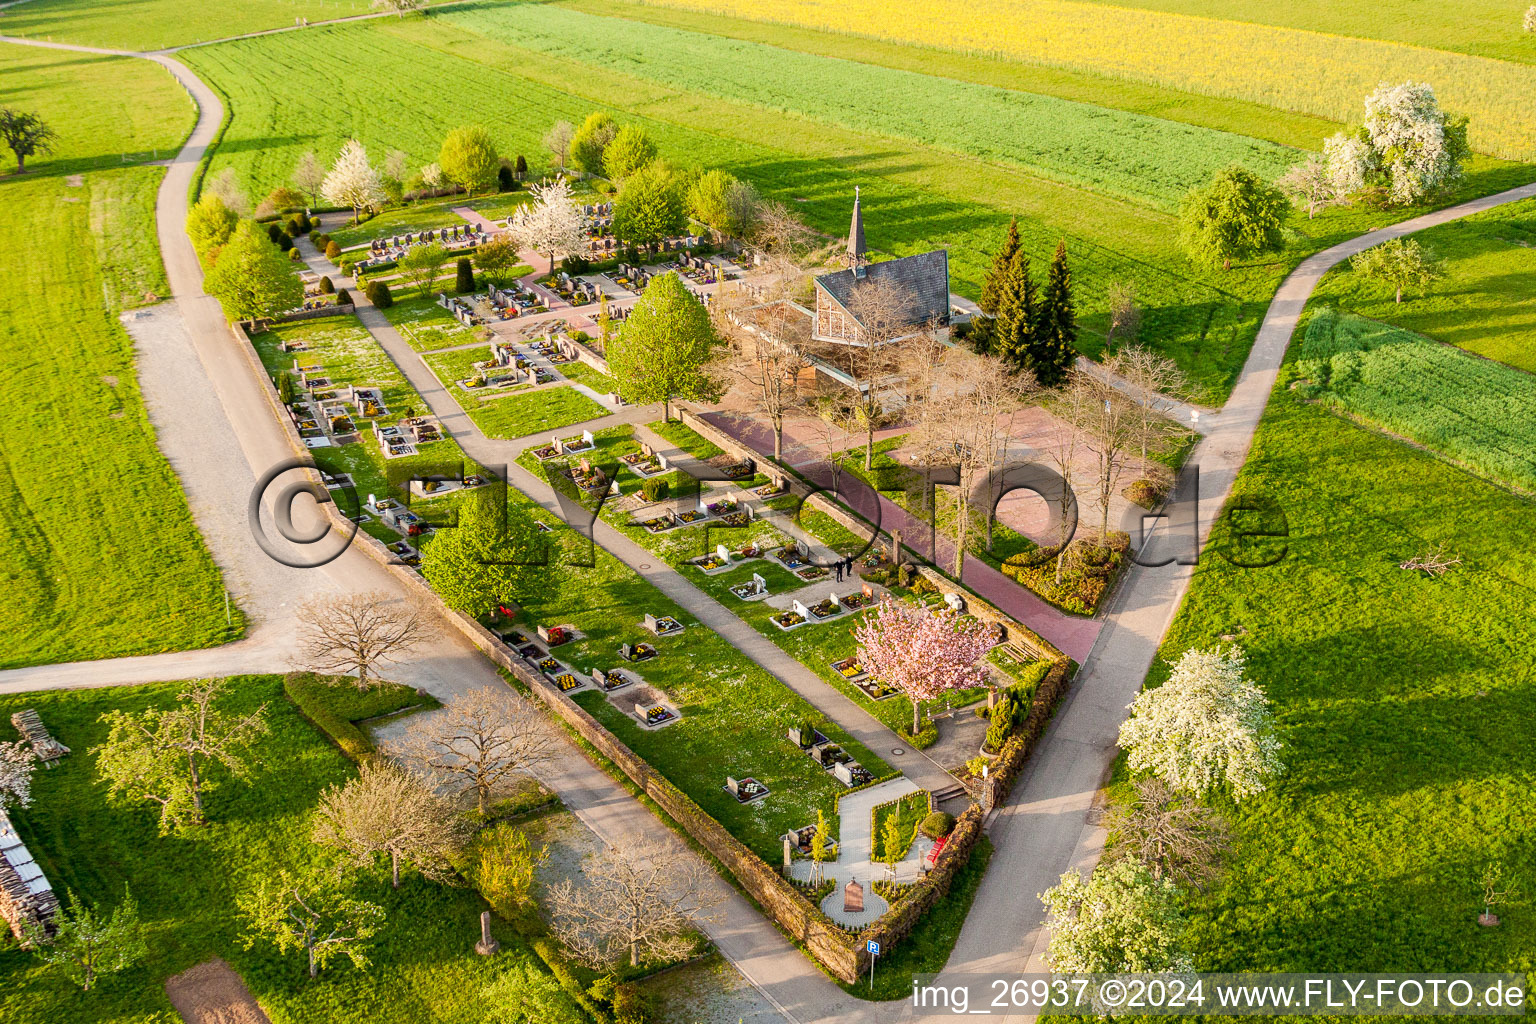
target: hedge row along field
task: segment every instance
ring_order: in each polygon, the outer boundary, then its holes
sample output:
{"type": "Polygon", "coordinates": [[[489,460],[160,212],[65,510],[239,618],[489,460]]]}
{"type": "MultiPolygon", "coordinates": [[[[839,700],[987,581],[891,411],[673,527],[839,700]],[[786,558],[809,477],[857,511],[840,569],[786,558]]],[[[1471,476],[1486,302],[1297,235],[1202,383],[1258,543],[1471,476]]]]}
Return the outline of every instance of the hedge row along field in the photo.
{"type": "Polygon", "coordinates": [[[1115,9],[1111,31],[1102,5],[1061,0],[928,0],[903,6],[903,18],[891,18],[884,0],[847,0],[832,5],[821,0],[649,0],[654,3],[743,18],[780,22],[971,52],[992,53],[1018,60],[1080,68],[1207,93],[1238,98],[1344,121],[1359,119],[1363,98],[1382,81],[1430,81],[1446,108],[1470,115],[1470,141],[1476,150],[1509,159],[1536,159],[1536,116],[1527,99],[1536,92],[1536,67],[1379,41],[1158,12],[1115,9]],[[1218,55],[1239,53],[1244,60],[1224,60],[1218,55]]]}
{"type": "Polygon", "coordinates": [[[1303,393],[1427,447],[1491,477],[1529,491],[1536,491],[1536,376],[1478,357],[1402,329],[1322,308],[1313,313],[1298,353],[1297,371],[1308,382],[1300,387],[1303,393]]]}
{"type": "Polygon", "coordinates": [[[775,47],[539,5],[516,5],[452,10],[440,16],[474,31],[536,51],[607,67],[683,90],[700,92],[984,159],[1012,164],[1050,179],[1097,190],[1171,212],[1185,194],[1224,166],[1237,161],[1268,177],[1275,177],[1300,156],[1295,150],[1227,133],[1062,99],[796,52],[775,47]]]}

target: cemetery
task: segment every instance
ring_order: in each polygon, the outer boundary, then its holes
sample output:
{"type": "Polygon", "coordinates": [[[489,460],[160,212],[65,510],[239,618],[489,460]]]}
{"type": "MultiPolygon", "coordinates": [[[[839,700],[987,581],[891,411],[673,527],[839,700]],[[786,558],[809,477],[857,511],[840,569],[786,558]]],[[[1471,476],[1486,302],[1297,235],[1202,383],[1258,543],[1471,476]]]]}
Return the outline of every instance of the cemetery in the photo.
{"type": "Polygon", "coordinates": [[[745,804],[766,798],[771,792],[768,787],[750,777],[739,779],[729,776],[726,780],[725,789],[735,797],[739,803],[745,804]]]}

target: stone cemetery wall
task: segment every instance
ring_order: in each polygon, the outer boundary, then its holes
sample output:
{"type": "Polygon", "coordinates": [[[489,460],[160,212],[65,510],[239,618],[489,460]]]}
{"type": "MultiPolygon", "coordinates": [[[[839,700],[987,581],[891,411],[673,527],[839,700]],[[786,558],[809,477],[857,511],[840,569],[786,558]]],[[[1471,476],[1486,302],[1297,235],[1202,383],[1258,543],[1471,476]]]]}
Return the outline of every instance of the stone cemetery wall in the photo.
{"type": "Polygon", "coordinates": [[[302,321],[353,314],[356,308],[355,304],[349,303],[342,305],[332,305],[309,309],[292,311],[272,318],[273,322],[285,323],[302,321]]]}

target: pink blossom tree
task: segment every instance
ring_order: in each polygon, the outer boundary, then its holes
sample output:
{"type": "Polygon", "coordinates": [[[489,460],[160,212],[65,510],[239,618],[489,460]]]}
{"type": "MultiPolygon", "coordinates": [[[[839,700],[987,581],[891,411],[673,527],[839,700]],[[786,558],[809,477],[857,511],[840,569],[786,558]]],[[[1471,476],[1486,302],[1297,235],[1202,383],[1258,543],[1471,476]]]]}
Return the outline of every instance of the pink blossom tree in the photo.
{"type": "Polygon", "coordinates": [[[854,631],[860,665],[873,677],[905,694],[913,702],[913,737],[920,731],[921,701],[935,698],[947,691],[980,685],[985,679],[985,668],[978,663],[997,642],[995,628],[973,619],[962,620],[958,612],[946,607],[932,612],[920,606],[886,599],[854,631]]]}

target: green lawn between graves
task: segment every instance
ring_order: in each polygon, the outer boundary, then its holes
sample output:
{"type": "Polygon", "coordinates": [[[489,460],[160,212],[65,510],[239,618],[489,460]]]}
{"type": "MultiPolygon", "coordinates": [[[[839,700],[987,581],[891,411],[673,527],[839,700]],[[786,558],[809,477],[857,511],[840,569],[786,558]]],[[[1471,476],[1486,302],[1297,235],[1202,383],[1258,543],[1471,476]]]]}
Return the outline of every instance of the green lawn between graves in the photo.
{"type": "MultiPolygon", "coordinates": [[[[552,526],[550,566],[525,570],[513,596],[525,612],[512,627],[530,637],[538,625],[573,625],[585,636],[552,651],[561,662],[583,674],[620,667],[661,692],[680,710],[680,721],[656,730],[642,729],[633,717],[633,689],[615,691],[613,703],[593,689],[573,695],[578,703],[745,844],[774,865],[782,859],[781,834],[815,821],[817,808],[833,816],[834,800],[845,788],[785,738],[788,726],[807,719],[822,721],[816,709],[713,632],[706,629],[632,569],[599,547],[594,551],[579,543],[575,533],[517,491],[508,489],[511,515],[534,517],[552,526]],[[772,790],[768,798],[743,806],[725,788],[726,776],[755,778],[772,790]],[[677,618],[687,628],[679,635],[659,639],[644,629],[641,621],[646,613],[677,618]],[[644,641],[657,647],[658,657],[633,665],[622,661],[620,646],[644,641]]],[[[878,777],[892,771],[883,760],[829,724],[820,726],[878,777]]]]}
{"type": "MultiPolygon", "coordinates": [[[[459,321],[432,298],[397,295],[393,305],[381,312],[397,330],[414,351],[422,352],[477,343],[475,330],[459,321]]],[[[483,359],[486,347],[482,344],[473,350],[483,359]]]]}
{"type": "MultiPolygon", "coordinates": [[[[1528,542],[1533,504],[1389,438],[1292,399],[1281,387],[1271,401],[1233,494],[1276,502],[1290,534],[1286,539],[1236,541],[1222,519],[1148,681],[1164,679],[1167,664],[1188,648],[1211,646],[1236,633],[1248,656],[1249,674],[1274,700],[1287,773],[1266,792],[1236,807],[1215,800],[1234,823],[1235,843],[1224,878],[1209,892],[1189,896],[1190,942],[1198,970],[1530,971],[1536,930],[1529,887],[1499,911],[1505,922],[1497,929],[1478,928],[1483,868],[1501,861],[1512,879],[1532,878],[1536,815],[1528,785],[1536,766],[1536,684],[1531,671],[1536,645],[1527,626],[1536,578],[1536,555],[1528,542]],[[1399,562],[1442,544],[1464,562],[1437,580],[1399,568],[1399,562]],[[1286,557],[1272,569],[1242,569],[1224,555],[1251,563],[1279,553],[1286,557]]],[[[1273,513],[1245,516],[1247,531],[1280,525],[1273,513]]]]}
{"type": "MultiPolygon", "coordinates": [[[[771,595],[804,589],[801,599],[808,606],[834,592],[845,594],[858,590],[852,583],[837,584],[830,573],[811,583],[802,579],[771,558],[742,562],[727,572],[709,576],[689,561],[714,552],[719,543],[734,551],[756,540],[772,550],[789,541],[788,535],[762,519],[742,528],[694,527],[653,534],[632,523],[632,513],[618,509],[618,496],[603,506],[603,519],[679,571],[700,590],[737,615],[775,645],[871,713],[893,731],[911,730],[912,708],[907,698],[898,694],[876,701],[832,667],[834,663],[854,656],[858,648],[851,632],[863,613],[784,631],[772,621],[778,611],[762,601],[745,601],[730,591],[735,586],[750,583],[754,574],[762,575],[771,595]]],[[[835,548],[840,539],[851,552],[863,549],[865,542],[822,513],[806,510],[798,516],[798,526],[819,541],[835,548]]],[[[588,459],[595,465],[612,465],[622,456],[640,450],[630,427],[621,425],[594,433],[599,450],[588,459]]],[[[680,423],[658,424],[649,427],[700,459],[720,450],[680,423]],[[691,446],[687,434],[700,443],[691,446]]],[[[972,704],[984,694],[980,689],[957,692],[924,708],[930,712],[972,704]]],[[[1038,663],[1016,665],[994,660],[1004,673],[1023,682],[1036,681],[1040,673],[1038,663]]],[[[518,463],[541,477],[573,460],[556,459],[542,465],[531,450],[520,457],[518,463]]],[[[618,476],[619,494],[630,495],[642,488],[642,480],[626,470],[618,476]]],[[[668,474],[672,497],[678,496],[681,469],[668,474]]],[[[892,587],[897,597],[911,597],[909,592],[892,587]]]]}
{"type": "Polygon", "coordinates": [[[468,221],[452,211],[465,206],[490,219],[504,219],[515,209],[531,200],[531,195],[523,190],[506,193],[483,193],[473,196],[460,195],[417,201],[403,206],[390,208],[356,225],[351,224],[351,212],[326,214],[322,218],[326,230],[343,250],[355,246],[366,245],[376,238],[463,225],[468,221]]]}
{"type": "Polygon", "coordinates": [[[905,856],[917,834],[917,829],[930,810],[931,796],[925,791],[907,794],[895,801],[877,806],[871,810],[872,836],[872,860],[881,863],[886,855],[885,834],[886,822],[894,816],[902,837],[901,855],[905,856]]]}
{"type": "MultiPolygon", "coordinates": [[[[651,81],[632,73],[493,40],[435,16],[430,22],[386,20],[194,49],[185,58],[229,96],[235,114],[212,170],[232,165],[254,194],[283,182],[303,149],[329,156],[347,136],[358,136],[373,150],[404,149],[416,164],[435,158],[442,133],[465,120],[486,123],[505,152],[521,152],[543,167],[539,138],[554,119],[579,122],[596,106],[646,126],[664,155],[683,163],[723,167],[754,183],[766,196],[784,201],[816,228],[835,238],[845,232],[854,185],[864,185],[866,231],[873,249],[898,256],[939,246],[949,248],[954,290],[974,296],[1010,215],[1020,215],[1023,244],[1040,272],[1063,237],[1072,254],[1085,353],[1099,352],[1109,285],[1133,280],[1147,311],[1143,336],[1168,352],[1195,377],[1208,401],[1220,401],[1238,370],[1277,281],[1304,254],[1413,212],[1330,211],[1313,221],[1293,217],[1291,248],[1279,258],[1213,275],[1192,267],[1173,245],[1177,227],[1171,215],[1034,177],[1017,169],[741,102],[708,96],[651,81]],[[372,112],[408,107],[415,112],[409,123],[396,123],[372,112]],[[357,115],[341,124],[333,115],[337,97],[357,115]],[[471,96],[456,85],[469,79],[482,84],[471,96]],[[385,80],[368,70],[382,67],[399,72],[385,80]]],[[[1477,157],[1459,195],[1479,194],[1525,181],[1530,169],[1477,157]]]]}
{"type": "Polygon", "coordinates": [[[0,222],[9,241],[0,251],[0,396],[10,411],[0,468],[0,542],[8,554],[0,576],[0,667],[152,653],[214,645],[238,636],[244,623],[237,610],[227,624],[220,575],[197,532],[175,474],[161,453],[138,387],[133,344],[116,318],[122,307],[168,292],[154,232],[153,206],[161,169],[121,165],[120,154],[162,156],[178,145],[192,123],[185,95],[168,75],[144,61],[68,54],[21,46],[0,46],[0,69],[6,73],[7,104],[43,112],[61,133],[57,155],[31,163],[27,176],[0,178],[0,222]]]}
{"type": "Polygon", "coordinates": [[[1467,351],[1536,373],[1536,207],[1535,199],[1516,202],[1412,235],[1444,262],[1445,279],[1431,284],[1426,295],[1408,288],[1401,304],[1394,302],[1394,292],[1387,285],[1362,279],[1347,263],[1328,273],[1314,294],[1313,303],[1332,305],[1448,342],[1467,351]]]}
{"type": "MultiPolygon", "coordinates": [[[[517,963],[541,963],[512,928],[498,921],[494,928],[503,950],[495,960],[474,954],[478,914],[486,906],[473,890],[430,883],[409,869],[396,892],[383,871],[367,873],[357,881],[356,894],[385,906],[389,916],[371,954],[373,965],[366,973],[339,959],[311,982],[300,954],[279,955],[265,942],[245,951],[233,902],[237,894],[280,869],[322,869],[328,854],[312,842],[310,813],[322,788],[349,778],[355,769],[285,697],[280,676],[235,677],[223,707],[246,712],[266,702],[270,731],[255,747],[261,762],[249,786],[212,770],[217,787],[207,797],[211,824],[191,837],[158,837],[153,804],[108,802],[105,787],[94,780],[94,748],[107,734],[97,716],[109,710],[171,705],[183,684],[36,693],[0,697],[0,722],[21,707],[37,708],[49,730],[73,751],[52,770],[35,772],[33,807],[12,812],[18,830],[57,891],[92,902],[116,903],[128,885],[148,927],[149,959],[82,993],[5,934],[0,943],[0,1000],[7,1024],[95,1024],[178,1020],[164,993],[163,979],[213,957],[223,958],[240,974],[275,1024],[458,1021],[475,1013],[480,989],[500,971],[517,963]]],[[[375,690],[364,698],[345,682],[325,695],[324,704],[344,718],[360,718],[419,701],[411,690],[375,690]]],[[[0,736],[13,738],[7,723],[0,736]]]]}
{"type": "Polygon", "coordinates": [[[484,396],[458,386],[456,382],[473,375],[473,363],[487,359],[487,351],[483,348],[427,353],[422,358],[486,437],[497,439],[515,439],[553,431],[606,416],[609,410],[592,399],[568,386],[556,383],[534,388],[530,386],[499,396],[492,392],[484,396]]]}

